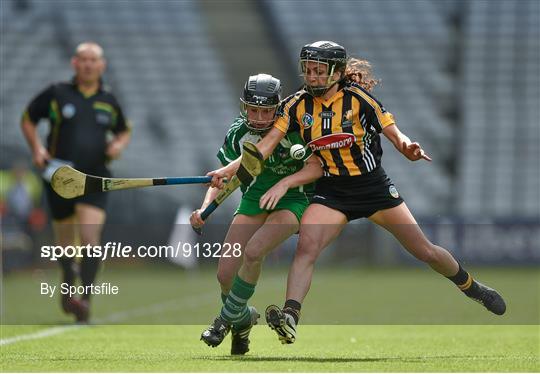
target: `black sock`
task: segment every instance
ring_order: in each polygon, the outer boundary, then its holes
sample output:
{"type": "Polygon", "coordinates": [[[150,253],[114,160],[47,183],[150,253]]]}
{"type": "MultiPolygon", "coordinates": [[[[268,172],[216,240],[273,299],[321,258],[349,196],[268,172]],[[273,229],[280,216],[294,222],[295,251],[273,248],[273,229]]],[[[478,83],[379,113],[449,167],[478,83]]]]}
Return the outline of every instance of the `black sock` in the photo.
{"type": "Polygon", "coordinates": [[[58,263],[60,264],[62,271],[63,283],[67,283],[69,285],[73,285],[73,284],[75,280],[76,274],[73,268],[73,258],[66,257],[62,257],[58,259],[58,263]]]}
{"type": "Polygon", "coordinates": [[[458,262],[459,268],[457,274],[453,276],[447,277],[450,280],[457,285],[458,288],[468,296],[477,296],[480,290],[478,286],[471,275],[466,271],[462,267],[458,262]]]}
{"type": "MultiPolygon", "coordinates": [[[[81,265],[81,281],[83,286],[89,286],[93,284],[99,267],[99,263],[100,259],[93,257],[83,257],[81,265]]],[[[85,293],[82,297],[83,300],[90,300],[90,294],[85,293]]]]}
{"type": "Polygon", "coordinates": [[[288,314],[290,314],[293,318],[297,325],[300,317],[301,305],[298,301],[291,299],[289,299],[285,302],[283,310],[288,314]]]}

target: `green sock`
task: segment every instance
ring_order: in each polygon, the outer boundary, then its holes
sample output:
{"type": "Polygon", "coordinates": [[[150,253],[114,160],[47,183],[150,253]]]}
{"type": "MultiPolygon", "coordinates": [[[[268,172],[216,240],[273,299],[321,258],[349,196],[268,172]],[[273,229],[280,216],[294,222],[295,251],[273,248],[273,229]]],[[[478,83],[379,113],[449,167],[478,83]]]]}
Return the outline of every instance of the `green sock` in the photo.
{"type": "Polygon", "coordinates": [[[236,275],[231,289],[221,310],[221,317],[228,322],[232,324],[237,328],[240,328],[249,325],[250,321],[250,313],[247,304],[248,300],[254,293],[255,289],[255,285],[246,282],[236,275]]]}
{"type": "Polygon", "coordinates": [[[223,304],[225,304],[227,297],[227,295],[223,293],[221,293],[221,299],[223,304]]]}

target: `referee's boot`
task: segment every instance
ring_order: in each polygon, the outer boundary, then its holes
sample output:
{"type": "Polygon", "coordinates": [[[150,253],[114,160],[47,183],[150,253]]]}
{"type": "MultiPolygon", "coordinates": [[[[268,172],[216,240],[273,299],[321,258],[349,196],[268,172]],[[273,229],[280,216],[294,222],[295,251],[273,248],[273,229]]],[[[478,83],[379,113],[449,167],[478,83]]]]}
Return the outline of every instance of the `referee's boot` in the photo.
{"type": "Polygon", "coordinates": [[[86,300],[81,300],[67,296],[68,295],[62,295],[62,308],[66,314],[74,314],[76,318],[77,323],[84,324],[88,323],[89,317],[89,302],[86,300]]]}
{"type": "Polygon", "coordinates": [[[218,316],[210,326],[202,332],[200,340],[202,340],[209,346],[213,347],[217,347],[224,339],[231,329],[231,325],[226,321],[219,316],[218,316]]]}
{"type": "Polygon", "coordinates": [[[503,315],[506,310],[506,305],[504,300],[500,294],[495,290],[477,281],[474,281],[474,287],[476,288],[473,293],[465,294],[470,298],[479,303],[491,312],[497,315],[503,315]]]}
{"type": "Polygon", "coordinates": [[[291,344],[295,342],[296,338],[296,323],[292,315],[287,313],[276,305],[271,305],[267,307],[265,314],[267,323],[269,327],[277,333],[278,337],[282,344],[291,344]]]}
{"type": "Polygon", "coordinates": [[[253,326],[257,324],[260,315],[255,307],[249,306],[250,318],[250,324],[246,327],[236,331],[233,326],[232,332],[232,336],[231,355],[243,355],[249,351],[249,346],[250,342],[249,337],[250,332],[253,326]]]}

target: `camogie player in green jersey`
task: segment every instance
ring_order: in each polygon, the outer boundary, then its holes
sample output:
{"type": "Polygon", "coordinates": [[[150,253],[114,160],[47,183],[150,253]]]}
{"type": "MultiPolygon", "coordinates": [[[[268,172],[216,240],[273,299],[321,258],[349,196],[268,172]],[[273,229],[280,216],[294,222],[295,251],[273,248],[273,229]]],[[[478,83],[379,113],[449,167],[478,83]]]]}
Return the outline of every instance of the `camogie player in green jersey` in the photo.
{"type": "MultiPolygon", "coordinates": [[[[298,132],[292,132],[284,137],[264,164],[265,168],[252,185],[242,188],[243,195],[225,239],[225,243],[240,245],[244,254],[240,257],[221,257],[218,266],[217,277],[221,287],[223,305],[219,315],[209,327],[202,332],[201,339],[208,345],[214,347],[219,345],[232,329],[232,343],[231,354],[245,354],[249,349],[249,334],[259,315],[254,307],[248,306],[248,300],[253,295],[265,256],[294,233],[298,232],[300,220],[309,203],[306,193],[309,186],[301,186],[289,190],[271,211],[259,208],[259,200],[264,193],[282,179],[318,161],[316,157],[310,158],[311,151],[298,147],[299,151],[291,153],[291,146],[298,144],[305,145],[298,132]]],[[[258,143],[272,127],[278,113],[281,99],[281,84],[279,80],[267,74],[260,74],[248,77],[241,100],[242,106],[241,114],[232,124],[217,155],[224,167],[241,155],[242,144],[246,141],[258,143]]],[[[193,212],[189,222],[195,227],[200,227],[205,223],[199,215],[219,192],[218,188],[210,187],[201,208],[193,212]]],[[[318,164],[312,166],[319,168],[318,164]]]]}

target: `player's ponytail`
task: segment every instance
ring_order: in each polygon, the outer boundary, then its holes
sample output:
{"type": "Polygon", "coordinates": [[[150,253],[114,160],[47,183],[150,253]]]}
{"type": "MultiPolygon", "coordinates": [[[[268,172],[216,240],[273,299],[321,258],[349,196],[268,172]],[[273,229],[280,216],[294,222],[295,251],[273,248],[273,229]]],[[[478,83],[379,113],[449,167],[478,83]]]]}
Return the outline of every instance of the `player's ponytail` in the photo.
{"type": "Polygon", "coordinates": [[[367,91],[372,91],[374,87],[382,81],[380,79],[376,79],[373,75],[371,64],[367,60],[363,60],[356,58],[350,57],[347,61],[345,72],[345,78],[349,81],[356,83],[367,91]]]}

